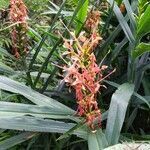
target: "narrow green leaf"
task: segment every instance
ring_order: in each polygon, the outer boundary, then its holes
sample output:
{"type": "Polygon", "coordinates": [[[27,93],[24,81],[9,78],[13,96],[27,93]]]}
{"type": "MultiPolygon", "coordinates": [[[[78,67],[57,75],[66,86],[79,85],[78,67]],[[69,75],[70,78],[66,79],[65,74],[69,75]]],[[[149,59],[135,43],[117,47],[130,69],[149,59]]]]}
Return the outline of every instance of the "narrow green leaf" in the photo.
{"type": "Polygon", "coordinates": [[[68,114],[69,113],[62,111],[64,110],[57,110],[56,108],[52,108],[47,106],[40,106],[28,104],[22,104],[18,103],[6,102],[0,101],[0,113],[1,117],[9,117],[22,116],[27,115],[43,118],[64,119],[68,119],[73,120],[79,122],[80,120],[78,118],[68,114]]]}
{"type": "MultiPolygon", "coordinates": [[[[142,82],[142,83],[144,90],[145,95],[150,95],[150,82],[149,82],[150,80],[150,76],[148,75],[146,76],[144,76],[142,82]]],[[[150,63],[149,64],[150,66],[150,63]]]]}
{"type": "Polygon", "coordinates": [[[74,130],[78,129],[79,128],[83,127],[84,123],[85,122],[81,122],[79,123],[65,133],[58,138],[57,140],[61,140],[65,138],[66,138],[74,132],[74,130]]]}
{"type": "MultiPolygon", "coordinates": [[[[47,79],[49,76],[49,74],[47,73],[42,73],[41,76],[41,78],[43,78],[47,79]]],[[[36,77],[38,73],[37,71],[33,71],[35,72],[30,72],[31,76],[36,77]]]]}
{"type": "MultiPolygon", "coordinates": [[[[133,134],[133,133],[124,133],[121,135],[126,136],[128,138],[132,139],[132,142],[133,142],[133,140],[136,141],[138,140],[139,141],[139,140],[142,141],[142,143],[144,142],[145,143],[145,142],[148,142],[149,143],[150,140],[150,134],[146,134],[146,135],[133,134]],[[144,141],[146,141],[144,142],[144,141]]],[[[142,150],[144,150],[143,148],[142,150]]],[[[149,150],[149,149],[148,150],[149,150]]]]}
{"type": "Polygon", "coordinates": [[[119,6],[121,4],[123,0],[115,0],[119,6]]]}
{"type": "Polygon", "coordinates": [[[113,61],[118,55],[122,49],[124,45],[128,42],[128,39],[126,37],[119,43],[118,43],[114,50],[112,52],[111,57],[111,61],[113,61]]]}
{"type": "MultiPolygon", "coordinates": [[[[146,99],[142,96],[135,92],[132,94],[135,96],[144,103],[148,106],[149,109],[150,107],[150,105],[146,99]]],[[[116,88],[118,88],[120,85],[114,82],[109,81],[105,80],[103,81],[110,85],[116,88]]]]}
{"type": "Polygon", "coordinates": [[[0,134],[4,132],[5,130],[4,129],[0,129],[0,134]]]}
{"type": "MultiPolygon", "coordinates": [[[[119,24],[115,29],[106,40],[101,46],[99,52],[98,50],[96,54],[97,56],[97,62],[100,63],[101,61],[100,57],[98,57],[101,53],[101,51],[107,51],[107,50],[109,46],[114,40],[118,35],[120,33],[121,29],[121,25],[119,24]]],[[[132,8],[133,12],[138,8],[133,5],[132,8]]],[[[127,22],[129,19],[128,15],[127,15],[124,17],[127,22]]]]}
{"type": "Polygon", "coordinates": [[[129,27],[127,22],[121,12],[119,8],[116,3],[116,2],[113,1],[115,0],[107,0],[111,5],[112,7],[114,5],[113,9],[116,16],[119,22],[119,23],[123,30],[126,36],[131,43],[132,43],[136,40],[135,39],[130,29],[130,27],[129,27]]]}
{"type": "MultiPolygon", "coordinates": [[[[0,117],[0,128],[2,129],[6,129],[17,130],[24,131],[41,132],[58,133],[64,133],[66,132],[76,125],[76,124],[71,123],[67,123],[59,121],[57,121],[46,119],[37,118],[29,116],[19,116],[17,117],[9,117],[3,118],[5,117],[0,117]]],[[[81,128],[76,130],[72,133],[82,138],[85,137],[87,137],[87,132],[81,128]]]]}
{"type": "Polygon", "coordinates": [[[126,131],[128,131],[128,130],[133,123],[134,120],[137,115],[138,109],[138,107],[136,107],[132,112],[127,121],[126,127],[126,131]]]}
{"type": "Polygon", "coordinates": [[[137,93],[134,92],[134,94],[138,99],[139,97],[139,101],[140,100],[147,105],[150,110],[150,105],[148,101],[145,97],[142,96],[137,93]]]}
{"type": "Polygon", "coordinates": [[[108,146],[108,143],[106,139],[105,135],[100,128],[99,130],[98,130],[94,132],[89,131],[88,138],[88,144],[89,150],[102,150],[108,146]]]}
{"type": "Polygon", "coordinates": [[[150,52],[150,44],[148,43],[140,43],[135,49],[132,53],[132,56],[134,59],[140,56],[144,53],[146,52],[150,52]]]}
{"type": "Polygon", "coordinates": [[[82,5],[78,13],[77,14],[77,21],[76,34],[78,34],[78,33],[81,29],[83,25],[87,15],[88,10],[88,6],[89,0],[85,0],[84,4],[82,5]]]}
{"type": "Polygon", "coordinates": [[[132,24],[132,29],[133,29],[132,33],[134,33],[136,29],[136,23],[133,11],[130,4],[128,0],[123,0],[124,3],[127,11],[128,17],[129,15],[131,26],[132,24]]]}
{"type": "Polygon", "coordinates": [[[58,40],[60,38],[58,36],[52,33],[50,33],[44,29],[39,27],[38,29],[44,33],[44,34],[48,35],[51,39],[58,40]]]}
{"type": "Polygon", "coordinates": [[[33,90],[29,87],[25,86],[25,85],[18,82],[10,79],[6,77],[2,76],[0,76],[0,89],[1,89],[15,93],[21,94],[22,95],[34,103],[41,106],[47,106],[57,110],[64,110],[62,111],[67,112],[71,114],[75,112],[74,111],[68,107],[54,100],[53,99],[39,93],[33,90]]]}
{"type": "Polygon", "coordinates": [[[12,55],[7,52],[7,50],[3,49],[5,48],[0,47],[0,55],[4,55],[14,60],[16,60],[16,58],[12,55]]]}
{"type": "Polygon", "coordinates": [[[100,150],[98,141],[97,140],[96,134],[91,132],[90,132],[88,136],[88,146],[89,150],[100,150]]]}
{"type": "Polygon", "coordinates": [[[1,62],[0,63],[0,73],[4,73],[2,74],[6,73],[10,74],[14,74],[15,72],[12,68],[1,62]]]}
{"type": "Polygon", "coordinates": [[[105,135],[100,128],[96,133],[97,140],[98,142],[99,148],[103,150],[105,148],[108,146],[108,143],[105,135]]]}
{"type": "Polygon", "coordinates": [[[18,25],[20,22],[18,21],[14,23],[12,23],[8,26],[4,28],[1,28],[0,31],[1,32],[8,29],[13,27],[14,26],[18,25]]]}
{"type": "MultiPolygon", "coordinates": [[[[53,14],[57,14],[60,8],[59,7],[59,6],[54,3],[50,1],[48,2],[52,5],[48,7],[49,9],[50,10],[42,13],[44,15],[53,14]]],[[[68,11],[62,10],[61,13],[61,15],[66,16],[72,16],[73,12],[74,11],[70,11],[66,10],[68,11]]]]}
{"type": "Polygon", "coordinates": [[[139,38],[143,38],[141,37],[150,32],[150,6],[149,4],[147,8],[144,13],[145,14],[142,14],[139,20],[138,25],[137,35],[139,38]]]}
{"type": "Polygon", "coordinates": [[[40,41],[42,37],[41,37],[39,33],[34,30],[33,28],[29,27],[28,29],[28,33],[33,39],[33,37],[37,39],[35,40],[39,40],[40,38],[40,41]]]}
{"type": "Polygon", "coordinates": [[[106,129],[106,137],[108,141],[109,145],[116,144],[118,141],[125,116],[127,107],[130,99],[134,91],[134,87],[133,85],[128,83],[125,83],[119,86],[117,91],[113,94],[110,105],[109,109],[107,122],[106,129]]]}
{"type": "Polygon", "coordinates": [[[0,149],[2,150],[6,150],[12,147],[25,141],[28,140],[37,135],[37,133],[25,132],[23,133],[22,133],[12,137],[0,142],[0,149]]]}
{"type": "MultiPolygon", "coordinates": [[[[42,38],[40,34],[32,28],[30,26],[28,30],[28,35],[36,41],[38,42],[42,40],[42,38]]],[[[43,48],[49,51],[48,46],[49,48],[49,43],[48,45],[45,41],[43,44],[43,48]]],[[[47,32],[43,32],[45,33],[47,32]]],[[[44,34],[46,35],[48,34],[44,34]]],[[[33,49],[34,49],[34,48],[33,47],[33,49]]]]}

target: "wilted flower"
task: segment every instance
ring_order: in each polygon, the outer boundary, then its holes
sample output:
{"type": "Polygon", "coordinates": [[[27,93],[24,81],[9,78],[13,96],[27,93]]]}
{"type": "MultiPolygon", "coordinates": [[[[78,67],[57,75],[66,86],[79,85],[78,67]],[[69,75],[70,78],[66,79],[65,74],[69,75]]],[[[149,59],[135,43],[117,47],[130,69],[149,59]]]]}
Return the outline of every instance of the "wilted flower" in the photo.
{"type": "Polygon", "coordinates": [[[125,4],[123,3],[121,3],[119,7],[121,12],[124,13],[126,11],[125,4]]]}
{"type": "Polygon", "coordinates": [[[89,30],[93,32],[95,30],[96,30],[98,25],[100,21],[100,12],[98,11],[92,11],[90,12],[89,12],[86,23],[85,22],[85,27],[89,30]]]}
{"type": "Polygon", "coordinates": [[[25,53],[27,53],[28,49],[27,48],[27,39],[26,35],[27,29],[27,21],[26,23],[27,15],[27,9],[24,3],[23,4],[23,0],[10,0],[10,10],[9,14],[10,20],[12,23],[16,23],[16,24],[12,29],[11,33],[12,45],[12,51],[16,58],[17,56],[17,59],[21,55],[25,53]]]}

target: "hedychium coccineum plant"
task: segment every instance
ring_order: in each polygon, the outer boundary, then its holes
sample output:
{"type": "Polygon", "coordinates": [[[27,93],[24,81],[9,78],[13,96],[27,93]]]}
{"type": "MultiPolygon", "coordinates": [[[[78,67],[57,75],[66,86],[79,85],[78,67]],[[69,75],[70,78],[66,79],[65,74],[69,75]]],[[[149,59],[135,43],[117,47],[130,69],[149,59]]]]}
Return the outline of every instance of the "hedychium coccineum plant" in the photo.
{"type": "Polygon", "coordinates": [[[100,12],[95,10],[91,10],[88,15],[85,23],[85,27],[88,31],[88,33],[84,32],[80,32],[80,33],[77,38],[75,34],[75,33],[69,31],[71,38],[70,40],[68,39],[63,38],[64,42],[64,47],[68,50],[62,54],[67,56],[66,57],[69,62],[63,67],[63,71],[65,72],[64,80],[69,87],[70,89],[74,91],[76,96],[76,100],[78,105],[76,114],[80,116],[80,117],[84,117],[86,124],[93,130],[97,129],[95,124],[94,126],[94,121],[97,117],[98,121],[98,127],[101,127],[101,112],[97,102],[97,94],[101,92],[100,91],[102,87],[107,88],[101,82],[116,70],[114,70],[110,73],[108,75],[104,76],[103,73],[108,67],[109,66],[103,65],[98,66],[96,62],[96,58],[94,54],[94,51],[98,44],[101,42],[102,38],[99,34],[98,31],[98,26],[100,22],[100,12]]]}
{"type": "MultiPolygon", "coordinates": [[[[12,24],[12,41],[16,44],[12,45],[15,49],[12,56],[7,50],[0,48],[0,90],[0,128],[0,149],[8,149],[18,144],[31,139],[31,141],[18,145],[20,149],[26,147],[29,149],[45,149],[45,144],[47,149],[56,149],[60,150],[81,148],[83,150],[87,150],[87,142],[89,150],[102,150],[107,147],[127,140],[149,140],[148,131],[149,133],[149,110],[150,106],[147,97],[150,93],[149,82],[149,72],[147,68],[149,67],[149,30],[150,10],[148,0],[138,0],[133,1],[124,0],[120,1],[116,0],[100,1],[77,0],[75,5],[68,8],[68,0],[64,1],[60,7],[50,1],[50,10],[40,16],[41,20],[36,22],[31,19],[32,26],[26,23],[27,9],[21,0],[12,1],[13,7],[11,7],[12,17],[10,17],[12,24]],[[27,58],[22,56],[26,55],[26,40],[22,40],[27,36],[23,36],[29,28],[28,34],[31,42],[32,48],[27,58]],[[8,65],[12,62],[17,62],[21,67],[22,65],[18,63],[21,57],[27,62],[25,69],[23,65],[21,73],[19,68],[8,65]],[[65,82],[67,86],[63,86],[58,84],[60,80],[60,72],[63,77],[63,83],[65,82]],[[43,18],[48,18],[48,25],[43,18]],[[4,65],[6,58],[10,61],[4,65]],[[77,137],[81,138],[78,144],[77,137]],[[21,40],[22,45],[17,42],[21,40]],[[111,81],[106,78],[110,76],[111,81]],[[109,67],[112,71],[108,72],[109,67]],[[73,134],[77,136],[68,136],[73,134]],[[114,93],[115,87],[117,89],[114,93]]],[[[30,17],[30,9],[34,14],[34,10],[28,7],[30,17]]],[[[31,2],[29,0],[26,4],[31,2]]]]}

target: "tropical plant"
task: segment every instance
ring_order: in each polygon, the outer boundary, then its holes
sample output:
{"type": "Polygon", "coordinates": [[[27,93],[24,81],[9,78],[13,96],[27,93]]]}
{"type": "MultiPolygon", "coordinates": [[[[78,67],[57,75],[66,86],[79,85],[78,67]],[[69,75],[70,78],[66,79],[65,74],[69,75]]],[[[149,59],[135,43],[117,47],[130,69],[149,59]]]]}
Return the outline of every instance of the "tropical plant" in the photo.
{"type": "MultiPolygon", "coordinates": [[[[1,39],[0,50],[0,90],[0,149],[58,149],[76,149],[76,148],[93,150],[100,150],[123,141],[129,141],[136,140],[144,142],[150,141],[149,128],[150,98],[149,57],[150,45],[149,41],[150,25],[150,6],[148,0],[137,0],[133,1],[125,0],[90,1],[88,0],[70,1],[64,0],[60,6],[50,1],[47,11],[45,7],[40,7],[40,11],[36,10],[36,5],[31,7],[36,11],[29,10],[28,28],[25,33],[28,40],[28,53],[17,58],[10,52],[13,45],[9,36],[9,48],[1,39]],[[97,11],[96,23],[93,15],[87,15],[97,11]],[[65,83],[70,83],[72,91],[69,91],[65,83]],[[37,17],[37,12],[42,12],[38,17],[42,19],[40,23],[37,17]],[[142,123],[139,117],[140,115],[143,119],[142,123]],[[75,66],[72,71],[70,66],[75,66]],[[117,70],[111,74],[113,69],[117,70]],[[102,84],[105,88],[100,88],[102,84]],[[98,125],[100,121],[102,125],[98,125]],[[91,101],[88,101],[89,97],[91,101]]],[[[4,31],[8,34],[14,29],[15,22],[6,26],[2,23],[0,31],[5,36],[4,31]]],[[[23,49],[19,44],[18,48],[23,49]]]]}

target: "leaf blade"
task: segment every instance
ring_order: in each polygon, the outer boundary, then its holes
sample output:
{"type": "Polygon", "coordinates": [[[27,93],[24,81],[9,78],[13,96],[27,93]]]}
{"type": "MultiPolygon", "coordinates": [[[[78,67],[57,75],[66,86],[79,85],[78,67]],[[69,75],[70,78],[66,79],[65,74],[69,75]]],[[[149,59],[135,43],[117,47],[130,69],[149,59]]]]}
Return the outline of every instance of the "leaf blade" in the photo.
{"type": "Polygon", "coordinates": [[[34,103],[40,106],[48,106],[52,108],[54,108],[58,110],[64,110],[64,112],[66,111],[71,114],[75,113],[74,112],[73,110],[66,106],[62,104],[57,101],[53,100],[53,99],[48,97],[33,90],[31,88],[24,85],[16,81],[15,81],[3,76],[0,76],[0,89],[1,89],[15,93],[21,94],[22,95],[34,103]]]}
{"type": "Polygon", "coordinates": [[[2,150],[6,150],[12,147],[25,141],[28,140],[33,137],[37,135],[37,133],[25,132],[23,133],[22,133],[12,137],[0,142],[0,149],[2,150]]]}
{"type": "Polygon", "coordinates": [[[134,91],[134,87],[133,85],[128,83],[123,83],[125,84],[120,85],[116,91],[113,95],[111,101],[110,107],[109,109],[107,122],[106,129],[106,137],[108,141],[109,145],[114,144],[116,144],[118,141],[120,133],[124,120],[126,111],[128,104],[129,101],[134,91]],[[118,101],[121,99],[122,99],[122,101],[118,101]]]}
{"type": "Polygon", "coordinates": [[[127,23],[127,22],[123,16],[118,6],[117,6],[116,2],[115,2],[112,0],[106,0],[112,5],[110,6],[114,5],[113,9],[116,16],[119,22],[119,23],[121,26],[126,36],[131,43],[134,43],[135,39],[132,33],[128,24],[127,23]]]}
{"type": "MultiPolygon", "coordinates": [[[[0,128],[3,129],[17,130],[22,131],[40,132],[58,133],[64,133],[66,132],[76,125],[77,124],[71,123],[67,123],[60,121],[56,121],[48,119],[44,119],[28,116],[19,116],[17,117],[11,117],[7,118],[2,117],[2,119],[0,116],[0,128]]],[[[85,130],[81,129],[77,129],[72,133],[82,138],[85,137],[86,139],[86,136],[87,132],[85,130]]]]}
{"type": "Polygon", "coordinates": [[[140,38],[146,34],[150,32],[150,12],[149,14],[150,10],[150,6],[149,4],[143,15],[141,16],[139,21],[138,24],[137,36],[140,38]]]}
{"type": "Polygon", "coordinates": [[[148,43],[143,43],[143,42],[139,44],[132,53],[132,56],[134,59],[140,56],[144,53],[146,52],[150,52],[150,44],[148,43]]]}
{"type": "Polygon", "coordinates": [[[86,0],[83,5],[82,5],[80,10],[78,11],[77,16],[77,21],[78,21],[76,29],[76,31],[77,35],[80,31],[86,18],[88,10],[88,6],[89,0],[86,0]]]}

